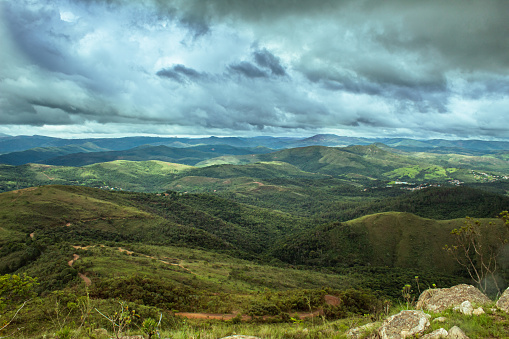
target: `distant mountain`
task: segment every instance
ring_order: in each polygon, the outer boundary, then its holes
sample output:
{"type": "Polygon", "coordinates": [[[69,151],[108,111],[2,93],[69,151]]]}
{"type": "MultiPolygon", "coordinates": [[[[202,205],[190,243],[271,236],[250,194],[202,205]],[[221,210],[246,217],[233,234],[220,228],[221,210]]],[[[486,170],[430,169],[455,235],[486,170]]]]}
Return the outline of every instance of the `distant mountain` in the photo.
{"type": "Polygon", "coordinates": [[[187,147],[201,145],[227,145],[237,147],[256,147],[260,146],[272,148],[286,148],[293,141],[298,138],[257,137],[251,138],[229,137],[189,138],[147,137],[100,138],[74,139],[63,139],[34,135],[36,136],[7,136],[0,138],[0,154],[23,151],[35,148],[45,147],[82,146],[86,144],[90,145],[94,144],[98,148],[114,151],[126,150],[144,145],[164,145],[170,147],[187,147]]]}
{"type": "Polygon", "coordinates": [[[70,154],[108,151],[107,149],[101,148],[92,143],[85,143],[82,145],[73,145],[58,147],[38,147],[27,150],[9,153],[0,155],[0,163],[11,165],[22,165],[28,163],[43,163],[49,159],[70,154]]]}
{"type": "Polygon", "coordinates": [[[146,145],[123,151],[94,152],[84,153],[77,153],[65,155],[41,161],[45,164],[63,166],[73,166],[78,167],[92,164],[117,160],[143,161],[154,160],[177,163],[188,165],[194,165],[200,161],[225,155],[235,155],[258,154],[270,152],[273,150],[263,147],[250,148],[246,147],[237,147],[226,145],[206,145],[183,148],[170,147],[162,145],[158,146],[146,145]]]}
{"type": "Polygon", "coordinates": [[[170,147],[188,147],[200,145],[227,145],[237,147],[267,147],[273,149],[283,149],[310,146],[335,146],[366,145],[376,143],[382,143],[393,148],[403,149],[409,151],[429,151],[433,149],[441,150],[445,148],[484,152],[509,150],[509,141],[456,140],[443,140],[439,139],[429,140],[417,140],[405,138],[372,138],[348,137],[331,134],[321,134],[304,138],[290,137],[221,137],[193,138],[165,137],[139,137],[105,138],[64,139],[41,136],[0,136],[0,154],[23,151],[34,148],[45,147],[83,146],[88,143],[89,147],[93,144],[100,149],[114,151],[126,150],[144,145],[164,145],[170,147]]]}
{"type": "MultiPolygon", "coordinates": [[[[249,148],[224,145],[204,145],[182,148],[175,148],[164,146],[142,146],[124,151],[74,153],[40,161],[45,165],[0,166],[0,191],[45,184],[62,184],[85,185],[93,187],[110,186],[139,191],[160,191],[168,189],[197,192],[219,190],[235,191],[236,187],[225,184],[219,184],[219,180],[244,178],[248,182],[255,182],[260,180],[297,179],[323,180],[329,178],[342,181],[332,185],[354,185],[360,188],[383,187],[389,182],[442,183],[453,180],[469,183],[484,184],[499,182],[497,192],[503,192],[509,166],[507,153],[501,152],[488,156],[468,156],[455,154],[407,153],[379,145],[339,147],[312,146],[274,151],[264,147],[249,148]]],[[[54,154],[51,148],[35,155],[54,154]]],[[[19,152],[31,156],[29,151],[19,152]]],[[[249,189],[242,184],[240,190],[249,189]]],[[[269,189],[269,185],[262,187],[265,191],[269,189]]],[[[9,158],[9,154],[0,157],[9,158]]],[[[309,194],[305,191],[298,194],[309,194]]]]}
{"type": "Polygon", "coordinates": [[[360,138],[339,136],[332,134],[319,134],[314,136],[300,140],[292,142],[293,147],[319,146],[340,147],[348,146],[353,145],[367,145],[373,143],[373,139],[360,138]]]}
{"type": "Polygon", "coordinates": [[[352,146],[340,148],[319,146],[311,146],[300,148],[287,149],[260,155],[253,157],[253,161],[279,161],[291,164],[306,172],[334,175],[341,175],[350,173],[354,173],[367,176],[372,175],[379,175],[394,169],[412,164],[418,164],[419,161],[410,157],[396,154],[383,150],[373,145],[368,146],[352,146]]]}

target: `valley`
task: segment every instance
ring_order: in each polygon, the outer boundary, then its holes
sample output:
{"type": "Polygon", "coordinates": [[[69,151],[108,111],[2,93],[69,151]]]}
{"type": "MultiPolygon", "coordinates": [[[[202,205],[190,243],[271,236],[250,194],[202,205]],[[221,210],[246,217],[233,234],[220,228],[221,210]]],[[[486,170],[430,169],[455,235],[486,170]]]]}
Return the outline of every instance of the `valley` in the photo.
{"type": "MultiPolygon", "coordinates": [[[[384,309],[401,307],[403,286],[410,284],[415,297],[421,288],[444,287],[471,282],[471,276],[443,249],[456,241],[451,231],[463,228],[468,216],[480,221],[483,247],[497,251],[497,279],[502,290],[509,286],[509,252],[503,240],[509,238],[508,229],[500,213],[509,209],[509,165],[504,142],[455,143],[443,141],[381,140],[356,140],[359,144],[345,144],[353,140],[323,135],[301,140],[278,138],[213,138],[204,140],[163,139],[81,140],[73,144],[51,139],[42,148],[6,149],[8,143],[0,137],[0,145],[6,153],[0,155],[0,275],[37,278],[29,303],[13,320],[10,328],[23,325],[22,336],[56,333],[66,328],[76,332],[80,318],[92,329],[109,327],[108,321],[93,309],[108,313],[128,304],[142,319],[164,319],[161,326],[182,333],[207,328],[212,320],[225,336],[233,326],[251,324],[299,327],[304,320],[310,328],[323,319],[315,331],[329,330],[341,337],[348,328],[345,321],[362,322],[362,317],[381,317],[384,309]],[[185,319],[185,314],[215,314],[224,320],[185,319]],[[342,305],[330,305],[325,295],[343,299],[342,305]]],[[[1,311],[6,318],[15,314],[15,306],[1,311]]],[[[299,329],[290,338],[305,338],[299,329]]],[[[492,288],[486,292],[493,296],[498,292],[492,288]]]]}

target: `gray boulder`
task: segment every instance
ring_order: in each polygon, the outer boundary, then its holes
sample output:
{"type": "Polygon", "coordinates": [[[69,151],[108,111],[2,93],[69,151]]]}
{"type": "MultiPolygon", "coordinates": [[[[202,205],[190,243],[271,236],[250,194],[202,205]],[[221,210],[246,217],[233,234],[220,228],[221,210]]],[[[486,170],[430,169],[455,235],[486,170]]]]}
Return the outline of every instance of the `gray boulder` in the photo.
{"type": "Polygon", "coordinates": [[[420,338],[422,339],[437,339],[448,338],[448,331],[443,328],[441,328],[436,330],[431,333],[425,335],[420,338]]]}
{"type": "Polygon", "coordinates": [[[459,311],[464,314],[467,315],[472,315],[472,313],[474,310],[474,309],[471,302],[469,300],[465,300],[467,301],[462,302],[460,306],[459,307],[459,311]]]}
{"type": "Polygon", "coordinates": [[[417,334],[421,334],[430,326],[429,315],[428,315],[421,311],[411,310],[405,310],[386,319],[382,325],[378,330],[378,337],[381,339],[401,339],[411,337],[417,334]]]}
{"type": "Polygon", "coordinates": [[[490,299],[478,289],[474,286],[463,284],[458,285],[450,288],[434,289],[430,289],[426,290],[421,294],[417,303],[417,309],[422,309],[434,312],[441,312],[449,308],[458,307],[464,302],[468,301],[472,304],[483,305],[489,303],[490,299]]]}
{"type": "Polygon", "coordinates": [[[469,338],[459,327],[455,326],[448,331],[448,339],[469,339],[469,338]]]}
{"type": "Polygon", "coordinates": [[[503,293],[499,299],[496,304],[497,307],[502,310],[509,313],[509,288],[507,288],[503,293]]]}

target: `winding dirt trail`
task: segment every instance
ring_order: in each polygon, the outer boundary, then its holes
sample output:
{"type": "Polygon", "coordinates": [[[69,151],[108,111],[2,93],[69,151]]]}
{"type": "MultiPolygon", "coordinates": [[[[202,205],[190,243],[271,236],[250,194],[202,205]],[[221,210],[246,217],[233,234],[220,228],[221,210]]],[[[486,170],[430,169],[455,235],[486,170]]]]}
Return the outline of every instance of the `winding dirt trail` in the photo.
{"type": "MultiPolygon", "coordinates": [[[[178,259],[163,257],[167,260],[164,260],[151,256],[139,253],[136,253],[120,247],[117,247],[118,251],[127,253],[129,255],[135,254],[151,259],[159,260],[158,261],[167,265],[177,266],[190,273],[195,274],[191,271],[185,267],[178,263],[174,263],[169,261],[178,260],[178,259]]],[[[92,283],[91,279],[84,274],[78,273],[79,277],[84,281],[87,286],[90,286],[92,283]]],[[[78,254],[73,254],[73,259],[67,262],[71,268],[73,265],[80,257],[78,254]]],[[[76,249],[88,250],[90,248],[96,247],[96,245],[80,246],[74,245],[73,248],[76,249]]],[[[103,248],[107,246],[101,244],[102,245],[98,245],[103,248]]]]}
{"type": "MultiPolygon", "coordinates": [[[[156,260],[162,263],[167,265],[176,266],[183,269],[192,274],[195,275],[192,271],[185,267],[180,264],[164,260],[151,256],[139,253],[137,253],[118,247],[119,252],[125,252],[129,255],[136,254],[147,258],[156,260]]],[[[179,259],[175,259],[164,257],[165,259],[170,260],[177,260],[179,259]]]]}
{"type": "Polygon", "coordinates": [[[90,286],[91,286],[92,282],[91,282],[90,278],[89,278],[85,275],[81,273],[78,273],[79,277],[83,280],[87,287],[90,286]]]}
{"type": "MultiPolygon", "coordinates": [[[[204,313],[182,312],[178,312],[173,315],[190,319],[228,320],[231,320],[239,315],[234,313],[228,314],[204,313]]],[[[301,312],[291,313],[297,315],[299,319],[315,317],[322,315],[324,310],[320,309],[313,312],[301,312]]],[[[177,266],[193,274],[193,272],[179,264],[173,263],[147,255],[138,253],[138,255],[157,260],[165,264],[177,266]]],[[[326,304],[337,304],[339,299],[337,297],[326,295],[326,304]]],[[[79,277],[85,282],[86,286],[90,286],[93,282],[84,274],[78,273],[79,277]]],[[[70,267],[81,257],[77,254],[73,254],[73,259],[67,262],[70,267]]],[[[88,249],[96,246],[97,245],[81,246],[74,245],[73,248],[77,249],[88,250],[88,249]]],[[[135,252],[119,247],[118,246],[118,251],[127,253],[129,255],[135,254],[135,252]]],[[[253,317],[246,315],[241,315],[241,321],[248,321],[253,319],[253,317]]],[[[261,318],[265,320],[277,317],[275,316],[262,316],[261,318]]],[[[107,247],[103,245],[98,245],[102,247],[107,247]]],[[[169,260],[173,258],[165,258],[169,260]]]]}
{"type": "MultiPolygon", "coordinates": [[[[79,273],[78,272],[79,277],[83,280],[86,285],[86,286],[90,286],[92,283],[90,279],[85,274],[79,273]]],[[[71,259],[68,263],[68,264],[71,268],[75,262],[80,258],[80,256],[76,254],[73,254],[73,259],[71,259]]]]}
{"type": "Polygon", "coordinates": [[[73,259],[69,261],[68,260],[68,264],[71,268],[73,266],[74,262],[76,262],[79,258],[80,256],[76,254],[73,254],[73,259]]]}

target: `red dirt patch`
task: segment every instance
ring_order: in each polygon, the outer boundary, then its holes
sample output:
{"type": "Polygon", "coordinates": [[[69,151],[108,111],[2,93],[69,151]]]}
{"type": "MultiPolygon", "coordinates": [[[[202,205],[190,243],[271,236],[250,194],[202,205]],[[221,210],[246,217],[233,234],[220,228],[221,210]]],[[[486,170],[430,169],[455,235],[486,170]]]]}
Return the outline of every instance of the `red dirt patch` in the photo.
{"type": "MultiPolygon", "coordinates": [[[[175,316],[178,316],[190,319],[203,319],[224,320],[230,320],[239,315],[237,314],[224,314],[202,313],[177,312],[179,313],[175,313],[175,316]]],[[[292,313],[297,315],[300,319],[319,316],[324,314],[322,310],[318,310],[311,313],[302,312],[292,313]]],[[[252,317],[247,315],[242,315],[240,320],[247,321],[252,320],[252,317]]],[[[262,316],[261,318],[265,320],[277,317],[273,316],[262,316]]]]}
{"type": "Polygon", "coordinates": [[[337,297],[330,295],[325,295],[324,297],[326,305],[327,304],[333,306],[338,306],[341,302],[341,300],[337,297]]]}

